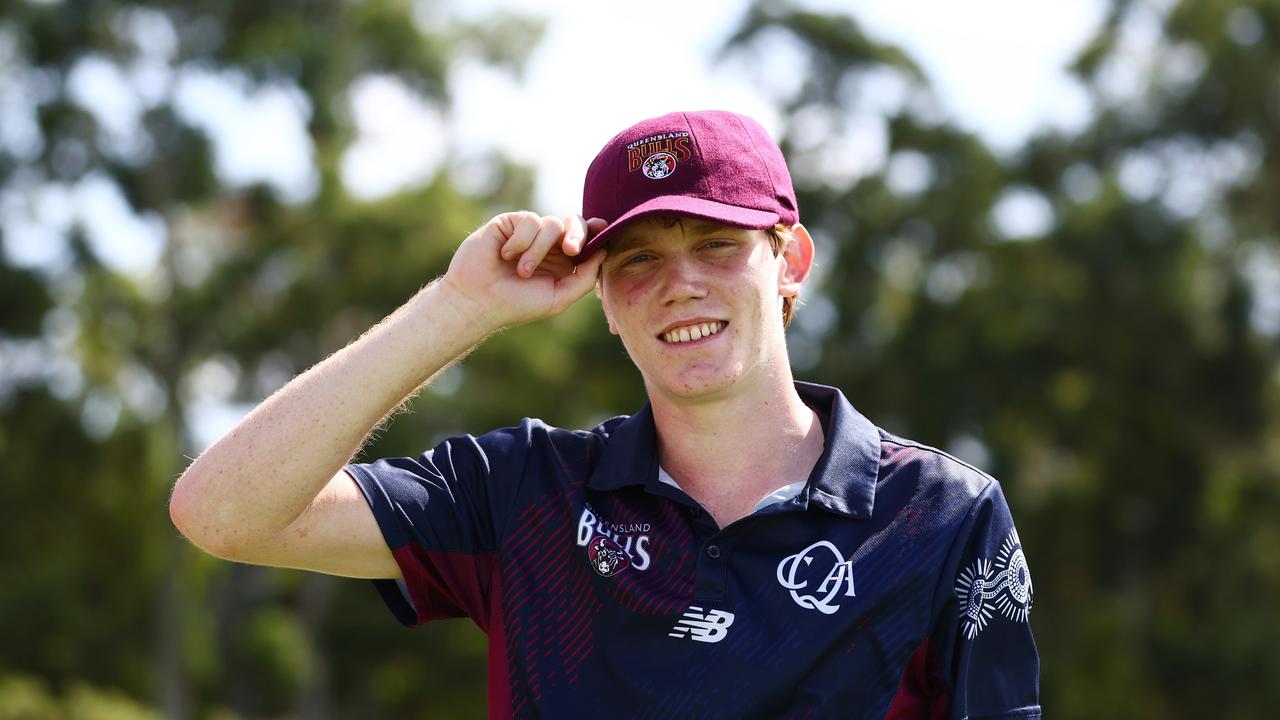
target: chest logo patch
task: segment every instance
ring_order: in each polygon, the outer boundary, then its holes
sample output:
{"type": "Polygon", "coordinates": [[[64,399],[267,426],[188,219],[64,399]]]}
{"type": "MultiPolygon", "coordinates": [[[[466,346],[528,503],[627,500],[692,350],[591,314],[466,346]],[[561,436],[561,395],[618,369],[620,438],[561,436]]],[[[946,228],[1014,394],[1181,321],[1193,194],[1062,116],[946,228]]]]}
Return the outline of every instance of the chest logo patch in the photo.
{"type": "Polygon", "coordinates": [[[728,629],[734,621],[735,615],[729,612],[714,609],[704,613],[702,608],[698,606],[690,606],[677,622],[668,635],[675,638],[689,637],[692,641],[707,643],[718,643],[727,636],[728,629]]]}
{"type": "Polygon", "coordinates": [[[802,608],[817,610],[823,614],[831,615],[839,609],[838,601],[845,597],[856,597],[852,570],[853,559],[845,560],[840,551],[829,541],[823,540],[814,543],[798,553],[784,558],[777,567],[777,578],[782,587],[790,591],[791,598],[802,608]]]}
{"type": "Polygon", "coordinates": [[[978,558],[971,566],[964,568],[956,582],[955,591],[960,604],[962,630],[967,638],[972,640],[991,621],[994,609],[1013,622],[1026,622],[1034,599],[1033,589],[1028,566],[1017,531],[1012,529],[1001,546],[994,563],[988,558],[978,558]]]}
{"type": "Polygon", "coordinates": [[[649,522],[635,522],[619,523],[611,522],[600,515],[590,504],[586,504],[580,515],[576,535],[576,544],[580,547],[586,547],[589,560],[593,568],[604,577],[610,577],[629,567],[642,572],[649,568],[652,560],[649,550],[650,536],[653,530],[649,522]]]}
{"type": "Polygon", "coordinates": [[[630,561],[624,551],[616,542],[605,536],[596,536],[588,546],[588,557],[593,568],[599,574],[605,577],[611,577],[630,565],[630,561]]]}

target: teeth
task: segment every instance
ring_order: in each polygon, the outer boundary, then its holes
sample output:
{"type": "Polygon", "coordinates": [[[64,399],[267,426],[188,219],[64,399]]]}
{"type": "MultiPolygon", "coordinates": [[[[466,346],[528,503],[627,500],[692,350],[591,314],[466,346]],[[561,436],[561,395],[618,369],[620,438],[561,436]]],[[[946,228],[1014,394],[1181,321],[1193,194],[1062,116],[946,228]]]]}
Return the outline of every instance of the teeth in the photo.
{"type": "Polygon", "coordinates": [[[712,322],[695,324],[667,332],[662,335],[663,339],[671,343],[687,342],[716,334],[723,329],[725,322],[712,322]]]}

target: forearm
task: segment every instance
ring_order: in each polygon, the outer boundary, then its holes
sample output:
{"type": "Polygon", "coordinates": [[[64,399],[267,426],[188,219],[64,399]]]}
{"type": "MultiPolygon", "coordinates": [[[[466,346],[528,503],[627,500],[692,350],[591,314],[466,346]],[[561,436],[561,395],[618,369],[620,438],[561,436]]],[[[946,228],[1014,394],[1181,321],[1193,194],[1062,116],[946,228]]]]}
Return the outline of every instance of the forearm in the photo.
{"type": "Polygon", "coordinates": [[[216,552],[270,540],[303,512],[331,478],[350,460],[372,429],[434,375],[466,353],[494,329],[444,283],[437,281],[351,344],[295,378],[252,411],[247,417],[201,454],[178,481],[170,506],[175,522],[184,533],[199,545],[216,552]]]}

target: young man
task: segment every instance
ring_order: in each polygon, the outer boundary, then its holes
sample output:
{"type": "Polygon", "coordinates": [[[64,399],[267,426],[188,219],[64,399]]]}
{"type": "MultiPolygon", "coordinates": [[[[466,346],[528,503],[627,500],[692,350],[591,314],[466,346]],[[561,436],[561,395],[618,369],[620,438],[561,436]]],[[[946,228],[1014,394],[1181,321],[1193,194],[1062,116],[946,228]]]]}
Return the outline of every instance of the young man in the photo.
{"type": "Polygon", "coordinates": [[[374,579],[396,618],[410,626],[436,618],[468,616],[490,635],[489,708],[493,716],[1038,718],[1038,660],[1028,621],[1033,586],[1000,486],[980,471],[933,449],[879,431],[835,389],[792,380],[783,329],[813,263],[813,242],[802,225],[782,153],[757,123],[729,112],[675,113],[639,123],[612,139],[587,170],[583,215],[562,219],[521,213],[499,215],[464,241],[445,275],[359,339],[286,385],[194,462],[175,487],[171,513],[181,531],[207,551],[229,559],[374,579]],[[500,328],[558,314],[595,286],[609,323],[642,375],[650,401],[636,413],[585,431],[561,430],[528,418],[515,427],[447,440],[419,457],[346,465],[372,428],[430,378],[500,328]]]}

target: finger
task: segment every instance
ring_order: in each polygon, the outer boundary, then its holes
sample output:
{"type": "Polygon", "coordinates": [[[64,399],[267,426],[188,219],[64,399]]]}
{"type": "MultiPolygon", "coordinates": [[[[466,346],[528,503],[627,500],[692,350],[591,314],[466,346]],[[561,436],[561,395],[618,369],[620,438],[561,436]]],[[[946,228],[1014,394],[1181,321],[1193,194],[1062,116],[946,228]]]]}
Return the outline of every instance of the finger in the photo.
{"type": "MultiPolygon", "coordinates": [[[[608,226],[608,222],[600,218],[592,218],[586,222],[586,231],[582,242],[573,255],[577,256],[577,262],[583,262],[586,258],[581,255],[582,247],[589,243],[601,232],[608,226]]],[[[592,251],[592,255],[597,250],[603,249],[597,248],[592,251]]]]}
{"type": "Polygon", "coordinates": [[[530,277],[534,272],[552,247],[560,242],[565,230],[563,221],[557,217],[543,217],[541,221],[541,226],[531,242],[520,258],[517,273],[524,277],[530,277]]]}
{"type": "Polygon", "coordinates": [[[592,256],[575,267],[572,273],[568,274],[556,281],[554,306],[557,313],[562,312],[592,289],[595,285],[599,272],[607,253],[601,250],[592,254],[592,256]]]}
{"type": "Polygon", "coordinates": [[[571,256],[575,256],[581,251],[581,247],[585,243],[588,231],[585,220],[579,215],[574,214],[565,217],[565,232],[562,247],[565,254],[571,256]]]}
{"type": "Polygon", "coordinates": [[[501,248],[501,255],[504,260],[512,260],[518,257],[528,249],[541,227],[540,218],[532,212],[512,213],[512,220],[514,227],[508,239],[501,248]]]}
{"type": "Polygon", "coordinates": [[[605,219],[594,217],[586,222],[587,230],[587,238],[590,239],[602,231],[608,226],[608,222],[605,219]]]}

